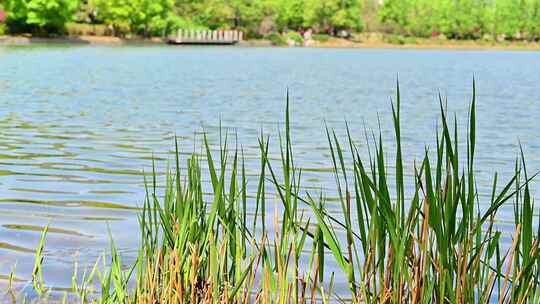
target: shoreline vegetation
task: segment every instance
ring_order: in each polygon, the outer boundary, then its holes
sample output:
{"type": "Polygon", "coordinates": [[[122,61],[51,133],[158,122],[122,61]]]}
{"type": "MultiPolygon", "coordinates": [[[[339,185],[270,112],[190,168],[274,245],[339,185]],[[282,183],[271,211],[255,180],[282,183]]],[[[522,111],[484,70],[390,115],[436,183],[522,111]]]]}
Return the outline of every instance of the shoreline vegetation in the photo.
{"type": "Polygon", "coordinates": [[[2,44],[21,44],[44,42],[84,43],[101,44],[146,43],[164,41],[179,30],[240,30],[247,41],[242,45],[267,46],[271,45],[282,46],[289,45],[323,47],[397,47],[440,48],[499,48],[538,49],[540,42],[540,0],[336,0],[147,0],[119,1],[113,0],[0,0],[0,36],[5,35],[2,44]]]}
{"type": "MultiPolygon", "coordinates": [[[[519,50],[540,51],[540,42],[518,41],[505,41],[501,42],[493,41],[467,40],[455,40],[432,38],[415,38],[396,35],[391,35],[380,33],[363,33],[355,40],[333,37],[323,41],[312,41],[306,44],[289,44],[285,43],[277,45],[268,39],[251,39],[240,42],[235,46],[246,47],[296,47],[319,48],[326,48],[391,49],[444,49],[467,50],[519,50]]],[[[110,46],[133,45],[158,45],[167,43],[166,39],[155,37],[146,38],[142,37],[136,37],[126,38],[110,36],[83,35],[77,36],[39,37],[34,37],[30,35],[5,35],[0,37],[0,46],[44,45],[48,44],[71,45],[95,45],[110,46]]]]}
{"type": "MultiPolygon", "coordinates": [[[[490,196],[479,196],[475,176],[476,120],[476,92],[474,81],[467,128],[464,134],[458,130],[457,118],[448,119],[444,98],[440,97],[440,127],[433,135],[434,145],[412,167],[404,165],[401,147],[400,89],[391,105],[394,128],[394,151],[385,150],[381,132],[358,143],[356,139],[365,135],[348,133],[341,139],[329,128],[326,132],[338,202],[328,202],[324,193],[301,188],[302,171],[295,166],[293,131],[290,127],[289,101],[287,96],[284,125],[278,143],[262,133],[258,139],[260,168],[245,168],[243,149],[227,142],[227,133],[220,133],[219,148],[211,147],[203,133],[201,153],[182,159],[176,143],[176,156],[164,182],[159,182],[155,174],[145,181],[147,193],[139,219],[141,244],[134,265],[125,265],[113,242],[110,253],[84,272],[75,273],[70,294],[65,296],[67,302],[100,303],[331,303],[346,300],[355,303],[538,303],[540,299],[540,269],[539,236],[529,184],[536,175],[526,171],[524,152],[517,150],[514,175],[500,177],[495,173],[490,196]],[[500,230],[497,213],[503,205],[513,208],[514,223],[506,223],[507,230],[500,230]],[[359,144],[371,147],[367,156],[358,151],[359,144]],[[212,188],[208,196],[203,193],[205,183],[212,188]],[[272,158],[268,152],[276,149],[280,157],[272,158]],[[247,193],[248,184],[254,186],[256,193],[247,193]],[[395,156],[391,161],[386,159],[389,152],[395,156]],[[467,150],[459,150],[465,141],[467,150]]],[[[37,247],[32,282],[37,298],[45,298],[55,293],[44,282],[43,266],[46,262],[46,228],[37,247]]]]}

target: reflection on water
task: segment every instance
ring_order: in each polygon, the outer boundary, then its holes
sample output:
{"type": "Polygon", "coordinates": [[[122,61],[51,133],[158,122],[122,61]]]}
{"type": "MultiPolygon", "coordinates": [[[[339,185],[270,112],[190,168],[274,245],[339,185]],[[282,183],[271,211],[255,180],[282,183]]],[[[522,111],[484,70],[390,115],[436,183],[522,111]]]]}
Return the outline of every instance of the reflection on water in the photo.
{"type": "MultiPolygon", "coordinates": [[[[128,262],[134,257],[138,240],[136,211],[144,196],[144,174],[152,171],[152,158],[156,159],[157,171],[162,176],[171,157],[175,134],[179,140],[184,160],[191,152],[201,152],[196,140],[202,131],[209,133],[213,148],[217,148],[219,125],[237,135],[245,153],[248,175],[255,175],[259,167],[257,137],[262,129],[275,136],[281,124],[286,87],[291,93],[295,150],[298,165],[302,167],[305,191],[325,191],[331,199],[334,186],[324,131],[324,121],[342,136],[346,119],[364,154],[364,129],[376,129],[380,118],[384,138],[391,144],[392,129],[389,103],[398,73],[402,89],[402,105],[404,153],[409,166],[422,154],[424,145],[433,143],[438,111],[437,90],[448,96],[448,108],[462,118],[466,118],[473,74],[478,79],[478,183],[481,189],[489,187],[492,173],[496,170],[507,176],[512,169],[519,138],[524,147],[530,170],[540,169],[540,126],[537,122],[540,112],[540,53],[491,51],[377,50],[133,47],[20,47],[0,49],[0,281],[8,275],[15,264],[17,277],[23,281],[29,278],[33,265],[33,249],[38,242],[42,228],[50,222],[45,252],[47,256],[45,280],[58,288],[69,287],[74,261],[90,265],[109,247],[108,227],[128,262]]],[[[512,211],[508,208],[501,211],[500,222],[503,227],[512,211]]],[[[271,151],[274,159],[278,157],[277,151],[271,151]]]]}

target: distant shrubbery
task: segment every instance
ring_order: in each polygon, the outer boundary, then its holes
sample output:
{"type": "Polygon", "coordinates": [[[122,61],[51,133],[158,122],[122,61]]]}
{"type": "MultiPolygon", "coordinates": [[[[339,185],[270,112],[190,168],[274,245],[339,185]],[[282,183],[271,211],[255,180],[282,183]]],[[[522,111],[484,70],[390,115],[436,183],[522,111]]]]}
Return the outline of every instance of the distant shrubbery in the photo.
{"type": "Polygon", "coordinates": [[[4,7],[7,12],[7,22],[9,29],[13,32],[29,31],[42,34],[55,33],[60,33],[64,31],[66,22],[70,21],[75,13],[79,6],[79,0],[4,0],[4,7]]]}
{"type": "Polygon", "coordinates": [[[293,41],[296,45],[300,45],[303,44],[304,40],[303,36],[299,34],[300,33],[293,31],[291,31],[287,33],[287,38],[293,41]]]}
{"type": "MultiPolygon", "coordinates": [[[[44,34],[55,33],[66,33],[66,23],[106,25],[108,35],[124,36],[132,34],[144,36],[162,36],[172,33],[178,29],[238,29],[244,32],[246,38],[262,38],[274,33],[301,32],[308,29],[313,30],[315,40],[322,41],[333,35],[363,31],[365,22],[371,24],[370,29],[405,36],[428,37],[438,36],[459,39],[540,40],[540,0],[386,0],[382,2],[375,0],[186,0],[179,1],[173,0],[4,0],[4,7],[8,14],[7,24],[11,32],[27,32],[44,34]]],[[[278,36],[271,36],[276,43],[278,36]]]]}
{"type": "Polygon", "coordinates": [[[112,34],[106,26],[102,24],[96,24],[74,23],[68,23],[66,26],[66,32],[70,35],[84,35],[99,36],[110,35],[112,34]]]}
{"type": "Polygon", "coordinates": [[[379,11],[381,21],[391,32],[415,36],[426,37],[444,35],[449,38],[460,39],[477,39],[487,36],[491,38],[521,39],[536,40],[540,38],[540,0],[385,0],[379,11]]]}
{"type": "Polygon", "coordinates": [[[387,34],[389,35],[384,35],[382,40],[387,43],[394,44],[404,45],[405,44],[414,44],[417,42],[415,37],[411,37],[395,34],[387,34]]]}
{"type": "Polygon", "coordinates": [[[326,34],[314,34],[312,37],[313,40],[321,42],[325,42],[329,41],[329,40],[331,36],[330,36],[326,34]]]}
{"type": "Polygon", "coordinates": [[[53,33],[64,33],[68,22],[96,24],[103,24],[108,26],[113,34],[119,36],[134,34],[146,36],[161,36],[172,32],[180,28],[191,29],[195,28],[224,29],[234,28],[243,30],[247,37],[262,37],[271,33],[312,28],[317,32],[333,34],[340,30],[358,30],[362,28],[360,14],[363,0],[198,0],[174,1],[170,0],[5,0],[5,7],[8,12],[8,23],[12,32],[53,33]]]}
{"type": "Polygon", "coordinates": [[[264,38],[268,40],[273,44],[271,45],[279,46],[283,46],[287,45],[287,41],[286,40],[283,36],[278,33],[271,33],[264,38]]]}
{"type": "Polygon", "coordinates": [[[122,35],[128,33],[133,33],[145,36],[159,36],[168,31],[172,21],[172,13],[174,6],[174,0],[131,0],[127,1],[109,0],[90,0],[90,4],[92,11],[97,12],[95,18],[103,23],[111,25],[116,35],[122,35]]]}

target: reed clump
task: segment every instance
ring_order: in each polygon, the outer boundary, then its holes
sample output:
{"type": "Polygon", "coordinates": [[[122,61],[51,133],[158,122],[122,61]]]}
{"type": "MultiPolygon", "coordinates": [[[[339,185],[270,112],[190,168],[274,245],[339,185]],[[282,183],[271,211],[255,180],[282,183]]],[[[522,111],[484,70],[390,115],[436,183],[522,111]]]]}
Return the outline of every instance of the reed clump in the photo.
{"type": "MultiPolygon", "coordinates": [[[[226,136],[217,153],[212,153],[205,135],[203,141],[205,156],[194,154],[186,161],[187,169],[181,170],[178,146],[174,166],[168,173],[163,191],[159,191],[155,171],[152,180],[146,181],[147,193],[139,218],[141,244],[136,263],[126,269],[114,245],[106,262],[95,267],[73,283],[73,293],[79,302],[114,303],[316,303],[344,302],[361,303],[540,303],[538,243],[540,228],[533,215],[534,205],[528,185],[536,175],[528,175],[522,151],[516,160],[514,173],[501,184],[498,175],[494,175],[491,196],[485,200],[478,195],[475,173],[476,119],[476,94],[474,82],[466,136],[466,152],[459,151],[460,135],[456,120],[449,121],[441,99],[441,128],[437,131],[435,151],[428,151],[412,168],[410,183],[405,177],[401,138],[400,99],[399,84],[392,110],[395,137],[394,164],[388,164],[381,134],[374,141],[373,154],[362,155],[347,127],[347,137],[341,141],[331,129],[326,131],[341,212],[337,215],[330,214],[324,194],[301,190],[302,171],[294,163],[288,97],[285,118],[285,129],[279,140],[280,161],[269,160],[270,138],[261,134],[258,144],[260,151],[260,166],[256,177],[247,176],[242,149],[228,147],[226,136]],[[504,232],[497,228],[497,213],[502,205],[514,205],[514,231],[504,232]],[[334,273],[328,270],[328,264],[335,264],[345,276],[347,290],[336,290],[334,273]],[[210,179],[211,200],[203,194],[203,161],[210,179]],[[280,203],[274,215],[267,214],[267,205],[276,200],[280,203]],[[247,193],[248,182],[257,185],[255,193],[247,193]],[[505,232],[512,242],[501,241],[505,232]],[[254,204],[255,213],[246,211],[254,204]]],[[[41,279],[43,241],[38,248],[34,284],[40,295],[46,296],[47,290],[41,279]]]]}

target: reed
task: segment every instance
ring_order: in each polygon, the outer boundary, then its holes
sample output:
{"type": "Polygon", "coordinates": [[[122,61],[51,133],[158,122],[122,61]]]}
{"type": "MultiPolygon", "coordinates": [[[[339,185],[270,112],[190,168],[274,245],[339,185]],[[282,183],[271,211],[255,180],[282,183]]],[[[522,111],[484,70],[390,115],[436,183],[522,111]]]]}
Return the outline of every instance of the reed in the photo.
{"type": "MultiPolygon", "coordinates": [[[[362,155],[348,127],[346,137],[342,140],[328,127],[326,132],[341,214],[331,216],[324,194],[301,190],[302,171],[295,165],[290,124],[288,95],[285,116],[285,129],[279,138],[280,161],[270,161],[269,156],[270,138],[261,133],[259,140],[260,167],[256,178],[247,178],[242,148],[228,146],[227,134],[220,140],[219,153],[212,153],[206,136],[202,139],[204,156],[194,154],[186,160],[186,169],[182,172],[178,143],[173,167],[168,173],[162,194],[154,171],[151,180],[145,180],[147,194],[139,217],[141,243],[136,263],[126,269],[112,241],[111,253],[79,279],[74,275],[73,292],[80,303],[324,303],[349,301],[353,303],[540,303],[538,243],[540,228],[533,215],[534,205],[528,185],[537,174],[528,175],[522,150],[515,163],[515,171],[501,186],[498,175],[494,175],[491,196],[486,200],[479,196],[475,176],[476,121],[476,90],[474,81],[466,135],[466,151],[459,151],[460,135],[456,119],[448,121],[443,98],[439,96],[441,127],[435,135],[436,148],[433,152],[426,148],[423,158],[412,167],[412,180],[406,179],[401,140],[400,90],[398,85],[392,112],[395,136],[394,164],[388,164],[381,134],[373,139],[373,154],[362,155]],[[502,242],[503,232],[496,225],[497,212],[505,204],[513,204],[514,229],[510,244],[502,242]],[[337,265],[346,276],[349,297],[334,291],[335,275],[324,268],[330,263],[337,265]],[[212,192],[210,201],[203,194],[203,161],[208,171],[212,192]],[[267,213],[267,205],[276,200],[280,203],[274,215],[267,213]],[[257,192],[251,197],[247,192],[248,181],[256,184],[257,192]],[[255,204],[255,214],[247,214],[248,204],[255,204]],[[310,212],[300,212],[306,206],[310,212]]],[[[40,296],[47,297],[47,291],[41,275],[46,230],[36,253],[36,265],[33,278],[35,288],[40,296]]]]}

